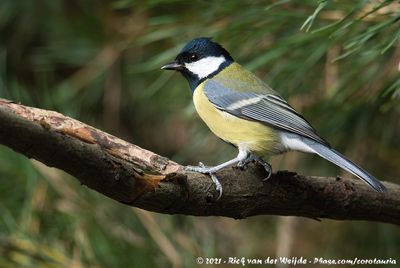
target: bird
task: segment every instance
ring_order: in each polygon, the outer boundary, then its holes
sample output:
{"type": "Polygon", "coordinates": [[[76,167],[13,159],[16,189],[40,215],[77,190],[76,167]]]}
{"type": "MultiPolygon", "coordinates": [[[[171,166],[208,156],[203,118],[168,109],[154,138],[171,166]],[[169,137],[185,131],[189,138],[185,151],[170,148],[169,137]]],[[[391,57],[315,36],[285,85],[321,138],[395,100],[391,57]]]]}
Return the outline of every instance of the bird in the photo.
{"type": "Polygon", "coordinates": [[[194,105],[198,114],[213,133],[224,141],[238,148],[238,155],[234,158],[216,166],[206,166],[201,162],[196,166],[186,166],[186,170],[208,174],[214,183],[218,194],[217,200],[222,196],[223,190],[216,173],[227,166],[236,165],[243,168],[250,162],[254,161],[262,165],[268,174],[265,181],[272,175],[272,166],[263,158],[291,151],[297,151],[315,154],[329,161],[357,177],[379,192],[386,192],[385,186],[365,170],[331,147],[329,143],[319,136],[309,122],[282,98],[277,92],[251,72],[247,70],[234,60],[228,51],[219,44],[208,37],[199,37],[188,42],[182,49],[173,61],[162,66],[162,70],[172,70],[180,73],[187,79],[192,95],[194,105]]]}

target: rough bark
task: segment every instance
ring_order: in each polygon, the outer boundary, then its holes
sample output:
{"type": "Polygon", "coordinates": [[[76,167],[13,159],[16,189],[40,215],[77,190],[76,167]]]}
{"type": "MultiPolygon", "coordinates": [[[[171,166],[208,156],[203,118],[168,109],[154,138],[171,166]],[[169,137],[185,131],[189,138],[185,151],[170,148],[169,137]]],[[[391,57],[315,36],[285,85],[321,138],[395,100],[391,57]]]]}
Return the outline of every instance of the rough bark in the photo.
{"type": "Polygon", "coordinates": [[[388,193],[377,193],[359,180],[353,179],[303,176],[287,171],[274,173],[267,182],[261,182],[265,175],[263,168],[252,163],[243,170],[233,167],[224,169],[217,174],[225,190],[221,200],[215,201],[217,194],[210,178],[203,174],[184,171],[182,166],[170,160],[56,112],[29,107],[0,99],[0,143],[30,158],[34,158],[49,166],[61,169],[75,177],[84,185],[122,203],[161,213],[206,216],[223,216],[235,218],[244,218],[261,214],[302,216],[316,219],[327,218],[342,220],[366,220],[400,224],[400,185],[384,182],[388,189],[388,193]]]}

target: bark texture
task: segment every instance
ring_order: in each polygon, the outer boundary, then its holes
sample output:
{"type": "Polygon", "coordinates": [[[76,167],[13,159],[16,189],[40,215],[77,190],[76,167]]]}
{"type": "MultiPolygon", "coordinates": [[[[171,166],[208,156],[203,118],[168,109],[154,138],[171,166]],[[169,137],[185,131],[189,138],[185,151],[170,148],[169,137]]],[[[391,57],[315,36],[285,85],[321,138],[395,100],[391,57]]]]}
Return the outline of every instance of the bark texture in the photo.
{"type": "Polygon", "coordinates": [[[400,224],[400,186],[387,182],[383,183],[388,189],[388,193],[377,193],[359,180],[339,178],[302,176],[292,172],[277,172],[266,182],[261,182],[265,175],[263,168],[251,163],[243,171],[234,167],[223,169],[218,175],[224,189],[222,199],[215,201],[217,194],[210,178],[203,174],[184,171],[182,166],[166,158],[127,142],[59,113],[25,106],[0,98],[0,143],[30,158],[36,159],[47,165],[61,169],[75,177],[84,185],[122,203],[161,213],[206,216],[223,216],[235,218],[245,218],[250,216],[266,214],[302,216],[316,219],[327,218],[342,220],[366,220],[400,224]]]}

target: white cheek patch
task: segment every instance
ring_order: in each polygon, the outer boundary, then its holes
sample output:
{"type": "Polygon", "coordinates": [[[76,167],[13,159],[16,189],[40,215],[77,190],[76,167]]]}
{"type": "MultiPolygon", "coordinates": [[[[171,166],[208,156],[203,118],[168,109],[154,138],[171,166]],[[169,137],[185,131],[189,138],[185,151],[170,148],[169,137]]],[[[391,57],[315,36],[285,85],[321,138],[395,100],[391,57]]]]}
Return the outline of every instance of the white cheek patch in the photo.
{"type": "Polygon", "coordinates": [[[218,70],[221,64],[225,62],[226,60],[224,56],[215,57],[213,56],[208,56],[210,57],[203,58],[195,62],[187,63],[185,63],[185,67],[192,73],[198,76],[199,80],[208,76],[212,73],[218,70]]]}

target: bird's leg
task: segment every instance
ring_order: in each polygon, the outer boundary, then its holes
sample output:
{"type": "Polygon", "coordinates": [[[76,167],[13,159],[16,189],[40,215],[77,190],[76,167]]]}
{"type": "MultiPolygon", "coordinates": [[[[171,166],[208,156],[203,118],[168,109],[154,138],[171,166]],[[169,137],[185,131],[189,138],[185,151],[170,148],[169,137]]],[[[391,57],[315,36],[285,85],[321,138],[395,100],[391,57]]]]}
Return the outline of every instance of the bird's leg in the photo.
{"type": "Polygon", "coordinates": [[[268,174],[266,178],[263,179],[263,181],[265,181],[269,179],[271,177],[272,173],[272,169],[271,165],[260,157],[259,157],[252,153],[249,153],[247,158],[239,162],[237,166],[240,168],[242,168],[250,162],[254,161],[257,163],[262,165],[268,174]]]}
{"type": "Polygon", "coordinates": [[[200,162],[198,166],[186,166],[185,169],[189,171],[199,172],[205,174],[209,174],[216,187],[216,189],[219,193],[217,200],[222,196],[223,189],[221,184],[218,179],[215,173],[224,168],[230,165],[243,161],[247,158],[248,158],[249,153],[248,151],[239,149],[239,152],[236,158],[232,159],[228,161],[213,167],[209,167],[200,162]]]}

